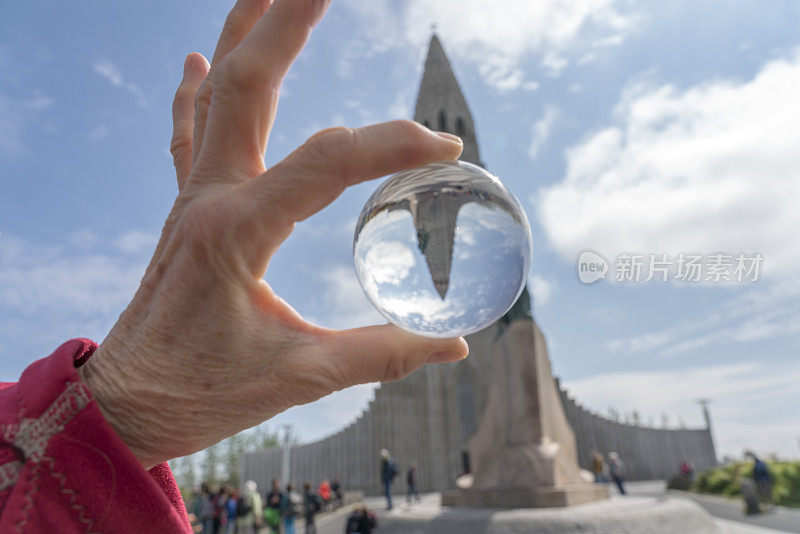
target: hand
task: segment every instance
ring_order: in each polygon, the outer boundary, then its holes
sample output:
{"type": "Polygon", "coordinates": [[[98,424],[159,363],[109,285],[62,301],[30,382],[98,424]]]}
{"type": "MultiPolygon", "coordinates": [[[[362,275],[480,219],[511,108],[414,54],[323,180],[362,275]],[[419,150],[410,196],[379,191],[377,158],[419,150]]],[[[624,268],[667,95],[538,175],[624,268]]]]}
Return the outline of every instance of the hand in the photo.
{"type": "Polygon", "coordinates": [[[200,54],[189,54],[173,106],[174,132],[172,147],[179,191],[157,247],[136,295],[92,358],[79,370],[107,420],[146,468],[204,448],[228,436],[259,423],[292,406],[310,402],[337,390],[361,383],[401,379],[426,363],[457,361],[469,351],[463,338],[446,340],[418,337],[388,325],[340,331],[325,329],[306,322],[263,281],[270,257],[298,223],[328,205],[349,185],[439,160],[458,158],[461,141],[447,133],[439,135],[411,121],[396,121],[357,129],[335,128],[319,132],[283,161],[266,171],[263,158],[276,110],[281,81],[326,10],[329,0],[239,0],[229,14],[210,65],[200,54]]]}

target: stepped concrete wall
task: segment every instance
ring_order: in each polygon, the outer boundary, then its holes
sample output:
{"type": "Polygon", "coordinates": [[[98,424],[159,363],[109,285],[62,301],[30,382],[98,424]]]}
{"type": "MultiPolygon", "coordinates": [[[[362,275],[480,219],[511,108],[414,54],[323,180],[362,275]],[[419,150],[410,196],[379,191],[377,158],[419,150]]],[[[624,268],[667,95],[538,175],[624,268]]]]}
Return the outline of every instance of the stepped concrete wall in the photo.
{"type": "MultiPolygon", "coordinates": [[[[290,454],[290,479],[297,486],[308,480],[316,485],[323,479],[339,476],[346,490],[363,490],[367,494],[382,494],[379,473],[379,451],[383,448],[390,449],[401,473],[395,483],[395,491],[405,492],[405,470],[412,461],[417,461],[420,492],[454,489],[456,477],[463,473],[463,455],[470,430],[475,430],[488,397],[493,348],[504,326],[499,322],[490,327],[468,337],[472,355],[458,363],[427,366],[402,381],[382,385],[357,419],[336,433],[316,442],[292,447],[290,454]]],[[[667,478],[677,473],[680,462],[689,458],[699,471],[717,464],[710,428],[664,429],[618,423],[591,412],[572,399],[556,380],[564,410],[576,437],[579,463],[584,469],[590,467],[592,449],[596,449],[605,455],[612,451],[617,451],[625,462],[628,480],[667,478]]],[[[281,477],[283,452],[280,448],[244,454],[241,467],[242,480],[255,480],[261,488],[268,488],[272,478],[281,477]]],[[[547,350],[542,333],[532,319],[526,319],[536,331],[537,344],[529,350],[547,350]]]]}

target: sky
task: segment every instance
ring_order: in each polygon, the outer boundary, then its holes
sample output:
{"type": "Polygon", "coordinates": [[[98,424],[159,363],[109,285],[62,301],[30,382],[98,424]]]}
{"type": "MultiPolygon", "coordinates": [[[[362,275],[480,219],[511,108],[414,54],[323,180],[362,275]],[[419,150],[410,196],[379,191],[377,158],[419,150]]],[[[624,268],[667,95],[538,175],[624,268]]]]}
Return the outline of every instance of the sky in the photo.
{"type": "MultiPolygon", "coordinates": [[[[286,80],[266,162],[274,165],[317,130],[334,125],[356,126],[411,116],[433,22],[449,56],[475,119],[482,159],[520,201],[533,225],[534,249],[530,277],[534,315],[547,337],[554,373],[584,406],[599,413],[639,411],[644,421],[703,424],[697,398],[709,398],[719,455],[737,455],[747,448],[788,457],[800,457],[800,250],[795,233],[800,223],[800,97],[799,3],[755,1],[503,0],[490,4],[476,0],[335,0],[286,80]],[[679,280],[678,258],[701,257],[706,273],[740,254],[759,259],[757,272],[741,281],[679,280]],[[615,280],[627,258],[638,258],[646,275],[652,257],[672,264],[651,281],[615,280]],[[587,285],[579,279],[576,257],[590,249],[608,262],[606,278],[587,285]]],[[[185,55],[195,50],[210,57],[232,1],[112,1],[8,3],[0,15],[0,380],[16,380],[24,367],[72,337],[90,337],[100,342],[133,295],[177,191],[168,149],[171,132],[170,106],[185,55]]],[[[299,225],[271,263],[266,278],[276,291],[308,319],[336,329],[383,322],[359,288],[352,265],[352,234],[359,211],[378,181],[351,188],[327,209],[299,225]]],[[[268,425],[291,423],[304,441],[320,438],[354,419],[370,399],[374,384],[349,389],[277,416],[268,425]]]]}

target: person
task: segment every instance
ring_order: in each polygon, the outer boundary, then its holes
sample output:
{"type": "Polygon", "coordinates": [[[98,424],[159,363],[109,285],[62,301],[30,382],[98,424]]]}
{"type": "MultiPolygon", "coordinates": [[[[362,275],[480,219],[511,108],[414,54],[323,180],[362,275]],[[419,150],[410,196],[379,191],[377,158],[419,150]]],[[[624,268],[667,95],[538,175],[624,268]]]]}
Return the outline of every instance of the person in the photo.
{"type": "Polygon", "coordinates": [[[693,481],[694,475],[694,468],[693,464],[690,460],[686,459],[680,464],[680,471],[681,475],[690,481],[693,481]]]}
{"type": "Polygon", "coordinates": [[[266,495],[265,512],[265,522],[272,532],[276,534],[280,533],[281,517],[280,508],[282,497],[279,479],[272,479],[270,492],[266,495]]]}
{"type": "Polygon", "coordinates": [[[375,529],[377,525],[376,517],[363,505],[358,505],[348,517],[345,524],[345,534],[351,534],[355,533],[362,534],[371,534],[373,529],[375,529]]]}
{"type": "Polygon", "coordinates": [[[620,494],[625,495],[626,493],[624,486],[625,469],[624,464],[617,452],[610,452],[609,457],[610,463],[609,467],[612,481],[616,484],[620,494]]]}
{"type": "Polygon", "coordinates": [[[337,508],[343,506],[343,490],[339,476],[335,476],[331,485],[331,489],[333,494],[333,498],[335,499],[337,508]]]}
{"type": "Polygon", "coordinates": [[[322,501],[322,506],[324,510],[327,510],[330,504],[331,500],[332,492],[330,484],[328,479],[324,479],[320,484],[318,488],[317,493],[322,501]]]}
{"type": "Polygon", "coordinates": [[[237,534],[257,534],[262,524],[263,510],[263,502],[261,496],[257,490],[257,483],[249,479],[244,485],[244,494],[241,496],[237,505],[237,534]]]}
{"type": "Polygon", "coordinates": [[[417,464],[414,460],[410,465],[407,471],[406,479],[407,485],[407,503],[411,504],[412,500],[412,494],[416,499],[418,503],[420,500],[420,496],[418,491],[417,482],[417,464]]]}
{"type": "Polygon", "coordinates": [[[287,483],[285,492],[282,494],[280,506],[280,511],[284,527],[284,534],[295,534],[294,520],[299,510],[299,506],[303,499],[295,492],[292,483],[287,483]]]}
{"type": "Polygon", "coordinates": [[[222,485],[213,498],[213,504],[214,508],[213,517],[213,525],[212,530],[213,534],[221,534],[224,532],[227,521],[228,512],[227,509],[227,502],[229,497],[226,486],[222,485]]]}
{"type": "Polygon", "coordinates": [[[322,508],[319,496],[316,495],[313,490],[310,482],[305,482],[303,488],[303,496],[304,516],[306,524],[305,530],[305,534],[316,534],[315,516],[322,508]]]}
{"type": "Polygon", "coordinates": [[[592,471],[594,475],[595,483],[604,483],[608,482],[608,478],[606,474],[607,467],[605,463],[603,454],[596,450],[592,450],[592,471]]]}
{"type": "Polygon", "coordinates": [[[397,467],[388,450],[383,448],[380,453],[381,457],[380,475],[384,490],[384,494],[387,502],[387,510],[392,510],[392,504],[391,488],[394,479],[397,474],[397,467]]]}
{"type": "MultiPolygon", "coordinates": [[[[351,385],[398,380],[429,363],[455,362],[467,356],[468,348],[463,338],[438,339],[416,336],[389,324],[334,332],[306,321],[263,279],[272,256],[298,223],[324,208],[351,185],[436,161],[457,159],[463,146],[459,138],[410,121],[394,121],[352,129],[340,127],[323,130],[268,170],[264,157],[277,108],[281,82],[330,4],[330,0],[238,0],[231,10],[210,63],[198,53],[188,54],[173,105],[173,134],[171,147],[179,191],[135,295],[101,344],[75,338],[29,366],[16,384],[0,384],[0,461],[5,474],[0,500],[0,525],[15,524],[31,531],[58,524],[60,530],[84,529],[87,520],[95,531],[134,532],[191,532],[188,515],[167,460],[197,452],[296,405],[305,404],[351,385]],[[81,503],[82,514],[74,513],[74,502],[81,503]]],[[[92,296],[83,294],[76,305],[85,306],[92,296]]]]}
{"type": "Polygon", "coordinates": [[[202,528],[203,534],[213,534],[214,513],[215,509],[214,508],[213,495],[208,484],[204,482],[201,486],[201,497],[198,515],[202,528]]]}
{"type": "Polygon", "coordinates": [[[754,453],[748,452],[747,454],[753,462],[752,475],[759,501],[765,505],[769,509],[773,507],[772,488],[772,475],[767,464],[754,453]]]}
{"type": "Polygon", "coordinates": [[[239,496],[238,490],[234,489],[231,492],[226,504],[227,512],[226,534],[234,534],[236,531],[237,507],[239,496]]]}

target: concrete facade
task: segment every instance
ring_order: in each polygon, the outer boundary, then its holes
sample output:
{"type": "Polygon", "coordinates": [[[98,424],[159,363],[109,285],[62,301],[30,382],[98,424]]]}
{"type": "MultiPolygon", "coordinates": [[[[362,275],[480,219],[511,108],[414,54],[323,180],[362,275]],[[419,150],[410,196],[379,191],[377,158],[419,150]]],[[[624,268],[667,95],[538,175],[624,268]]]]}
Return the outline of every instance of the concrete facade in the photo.
{"type": "MultiPolygon", "coordinates": [[[[525,349],[549,362],[545,338],[530,316],[530,305],[526,291],[505,317],[489,327],[468,337],[470,357],[460,362],[427,366],[401,381],[382,385],[375,392],[374,398],[356,420],[335,434],[314,443],[293,447],[290,459],[290,478],[297,486],[306,480],[316,483],[325,478],[340,477],[345,488],[376,495],[382,491],[378,473],[380,448],[392,451],[401,473],[395,488],[404,492],[404,473],[410,462],[417,461],[420,492],[441,491],[455,488],[455,479],[464,472],[468,439],[475,434],[488,401],[494,353],[499,350],[497,341],[511,322],[528,321],[527,330],[532,329],[534,342],[525,349]]],[[[553,385],[563,406],[563,412],[574,434],[579,466],[589,468],[592,448],[603,452],[617,451],[625,462],[629,480],[663,478],[675,474],[681,461],[689,458],[699,470],[716,465],[716,458],[708,420],[704,429],[669,430],[619,424],[584,409],[561,388],[556,380],[553,385]]],[[[433,128],[459,134],[465,142],[462,159],[481,165],[473,118],[439,40],[435,35],[431,41],[416,107],[414,119],[433,128]]],[[[245,454],[242,463],[242,480],[254,479],[262,489],[269,487],[269,480],[281,475],[282,449],[245,454]]]]}
{"type": "MultiPolygon", "coordinates": [[[[402,473],[394,487],[398,491],[405,491],[404,473],[411,461],[417,461],[420,492],[455,489],[455,479],[464,472],[462,454],[467,448],[469,435],[462,431],[462,424],[469,424],[459,400],[459,379],[472,385],[477,418],[481,417],[486,406],[491,374],[491,364],[496,343],[506,325],[500,322],[467,338],[472,352],[469,358],[458,363],[427,366],[402,381],[384,384],[375,391],[375,397],[357,419],[335,434],[316,442],[292,447],[289,478],[297,485],[307,480],[316,483],[325,478],[340,477],[345,488],[376,495],[382,492],[379,476],[379,451],[383,448],[390,450],[402,473]]],[[[681,429],[661,429],[617,423],[584,409],[555,380],[553,386],[558,391],[565,415],[574,433],[579,464],[582,468],[589,469],[592,448],[603,452],[617,451],[625,462],[628,480],[667,478],[677,473],[680,462],[689,458],[699,471],[717,465],[714,447],[709,428],[681,429]]],[[[242,480],[254,479],[260,487],[269,487],[270,480],[281,475],[282,449],[274,449],[243,455],[242,480]]],[[[540,350],[547,357],[545,338],[532,319],[518,319],[529,322],[537,340],[528,350],[540,350]]]]}

